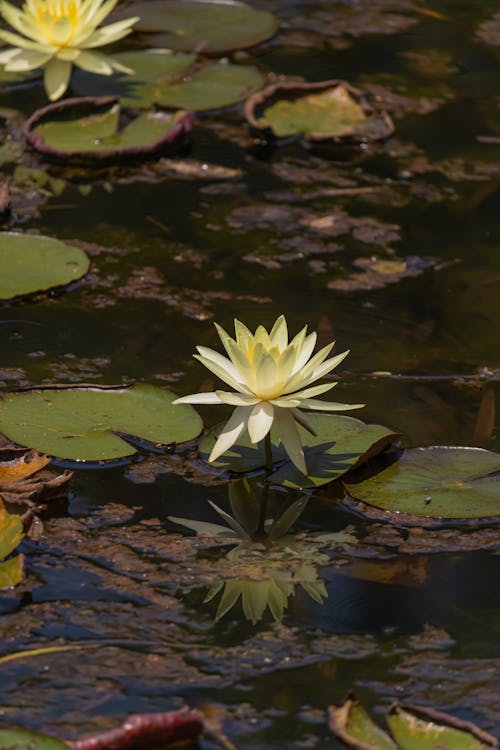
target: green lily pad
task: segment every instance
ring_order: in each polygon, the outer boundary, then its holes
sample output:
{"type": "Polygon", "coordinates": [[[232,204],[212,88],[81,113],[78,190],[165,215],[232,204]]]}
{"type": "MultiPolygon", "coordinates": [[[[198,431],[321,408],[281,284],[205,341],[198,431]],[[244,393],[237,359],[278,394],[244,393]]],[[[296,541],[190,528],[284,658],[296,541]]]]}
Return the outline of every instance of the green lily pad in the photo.
{"type": "Polygon", "coordinates": [[[133,438],[160,445],[169,445],[191,441],[201,432],[202,422],[195,410],[188,405],[173,405],[174,394],[150,385],[138,384],[131,387],[118,388],[94,386],[90,387],[76,386],[7,393],[0,402],[0,430],[12,441],[58,458],[79,461],[103,461],[117,459],[133,455],[137,451],[127,440],[133,438]]]}
{"type": "Polygon", "coordinates": [[[138,15],[140,19],[134,28],[139,31],[152,32],[161,32],[161,36],[155,37],[155,42],[170,49],[180,51],[193,51],[211,54],[224,53],[257,45],[273,36],[277,32],[279,24],[277,18],[271,13],[253,8],[246,4],[235,0],[167,0],[148,0],[127,6],[127,15],[138,15]]]}
{"type": "MultiPolygon", "coordinates": [[[[350,417],[325,414],[315,414],[311,417],[318,433],[315,437],[299,426],[299,430],[308,469],[308,476],[303,476],[289,460],[275,433],[271,430],[271,437],[273,445],[273,461],[286,460],[286,463],[270,476],[269,482],[293,488],[306,488],[319,486],[334,481],[353,468],[360,465],[389,446],[398,436],[389,429],[379,425],[368,425],[360,420],[350,417]]],[[[246,433],[234,446],[211,465],[233,472],[246,473],[265,467],[265,460],[263,442],[255,446],[246,433]]],[[[202,459],[207,460],[213,446],[225,423],[221,423],[212,429],[200,442],[199,449],[202,459]]]]}
{"type": "Polygon", "coordinates": [[[397,706],[386,719],[392,735],[397,742],[400,750],[441,750],[485,750],[493,745],[487,744],[467,730],[460,729],[431,721],[427,718],[423,718],[412,712],[397,706]]]}
{"type": "Polygon", "coordinates": [[[376,113],[361,91],[340,80],[330,80],[316,83],[282,82],[270,86],[249,98],[245,106],[245,113],[248,121],[253,128],[264,131],[278,138],[301,135],[312,140],[361,141],[369,141],[387,138],[394,130],[393,122],[385,112],[376,113]]]}
{"type": "Polygon", "coordinates": [[[333,733],[350,747],[383,750],[398,750],[397,746],[391,739],[371,718],[368,713],[358,701],[350,698],[339,706],[330,706],[329,711],[329,727],[333,733]]]}
{"type": "Polygon", "coordinates": [[[333,734],[347,746],[356,750],[485,750],[499,747],[496,739],[473,724],[436,710],[417,706],[408,706],[394,705],[386,718],[392,738],[376,724],[358,701],[350,697],[342,705],[329,707],[329,726],[333,734]]]}
{"type": "Polygon", "coordinates": [[[4,729],[0,731],[0,750],[67,750],[70,746],[60,739],[42,733],[19,729],[4,729]]]}
{"type": "Polygon", "coordinates": [[[169,113],[161,111],[149,111],[141,113],[137,118],[127,123],[122,123],[122,113],[118,100],[109,97],[104,99],[64,100],[48,106],[32,115],[26,126],[25,131],[28,139],[34,148],[47,156],[73,160],[86,161],[103,160],[110,161],[139,156],[144,157],[152,155],[164,149],[186,133],[190,128],[192,116],[184,112],[169,113]]]}
{"type": "Polygon", "coordinates": [[[401,458],[374,476],[355,482],[351,479],[345,486],[350,496],[370,506],[375,506],[390,513],[405,514],[419,518],[473,519],[500,516],[500,455],[480,448],[436,446],[427,448],[417,448],[404,451],[401,458]]]}
{"type": "MultiPolygon", "coordinates": [[[[0,499],[0,561],[4,560],[7,556],[13,552],[24,537],[23,525],[21,519],[18,515],[8,513],[2,501],[0,499]]],[[[23,574],[23,556],[19,555],[6,561],[0,563],[0,590],[14,586],[22,580],[23,574]]]]}
{"type": "Polygon", "coordinates": [[[23,295],[31,294],[70,284],[84,276],[88,271],[90,263],[89,258],[81,249],[73,247],[53,238],[35,235],[4,232],[0,234],[0,300],[8,300],[23,295]]]}
{"type": "Polygon", "coordinates": [[[221,61],[206,64],[196,63],[196,55],[172,54],[167,50],[130,51],[115,56],[118,61],[134,70],[132,75],[115,74],[109,78],[78,70],[73,75],[72,88],[83,96],[100,96],[105,94],[119,97],[124,106],[146,108],[152,105],[196,111],[222,108],[243,100],[263,86],[264,78],[255,67],[236,65],[221,61]]]}

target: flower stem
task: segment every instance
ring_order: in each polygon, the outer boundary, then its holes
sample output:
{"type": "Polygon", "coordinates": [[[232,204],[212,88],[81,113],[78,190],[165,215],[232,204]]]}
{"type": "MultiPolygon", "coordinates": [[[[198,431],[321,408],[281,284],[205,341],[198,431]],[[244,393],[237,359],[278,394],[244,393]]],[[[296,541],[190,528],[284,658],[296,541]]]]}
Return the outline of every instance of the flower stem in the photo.
{"type": "Polygon", "coordinates": [[[272,449],[271,436],[269,431],[264,439],[265,455],[265,462],[266,474],[268,475],[272,472],[273,468],[272,455],[272,449]]]}
{"type": "Polygon", "coordinates": [[[264,539],[266,535],[265,528],[265,524],[267,513],[268,502],[269,494],[269,485],[265,482],[262,489],[262,493],[260,497],[260,506],[259,521],[256,536],[257,539],[264,539]]]}

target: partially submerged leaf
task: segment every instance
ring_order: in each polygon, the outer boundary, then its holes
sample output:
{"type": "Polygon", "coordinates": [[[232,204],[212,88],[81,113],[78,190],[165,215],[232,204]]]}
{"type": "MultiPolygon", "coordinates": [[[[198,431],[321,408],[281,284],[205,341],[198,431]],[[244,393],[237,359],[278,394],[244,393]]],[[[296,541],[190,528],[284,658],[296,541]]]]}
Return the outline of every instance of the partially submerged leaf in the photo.
{"type": "Polygon", "coordinates": [[[313,140],[360,141],[387,138],[393,131],[393,123],[385,112],[377,114],[360,91],[343,81],[332,80],[317,83],[283,82],[274,84],[248,99],[245,105],[245,114],[251,126],[280,138],[296,135],[302,135],[313,140]]]}
{"type": "Polygon", "coordinates": [[[147,0],[126,6],[127,16],[136,15],[141,16],[134,29],[140,31],[162,33],[155,37],[155,43],[170,49],[180,51],[193,51],[211,54],[224,53],[253,46],[273,36],[278,28],[278,21],[272,13],[257,9],[236,0],[170,0],[147,0]]]}
{"type": "Polygon", "coordinates": [[[150,385],[138,384],[133,386],[121,388],[91,386],[87,387],[73,386],[7,393],[0,402],[0,430],[18,444],[28,446],[58,458],[80,461],[99,461],[116,459],[133,455],[137,450],[121,436],[130,437],[159,445],[168,445],[190,441],[198,435],[202,428],[201,419],[190,405],[173,405],[174,394],[150,385]]]}
{"type": "Polygon", "coordinates": [[[476,519],[500,516],[500,455],[478,448],[438,446],[405,450],[400,458],[374,476],[356,481],[352,479],[345,485],[350,496],[366,504],[386,511],[387,519],[404,520],[400,515],[405,514],[407,519],[418,523],[420,518],[476,519]]]}
{"type": "Polygon", "coordinates": [[[358,701],[349,697],[342,705],[329,707],[329,727],[333,734],[348,746],[357,750],[398,750],[397,746],[385,732],[376,724],[372,720],[367,712],[358,701]]]}
{"type": "Polygon", "coordinates": [[[75,73],[73,88],[81,94],[94,96],[109,95],[119,97],[123,106],[148,108],[153,104],[193,111],[206,110],[229,106],[243,100],[262,86],[264,81],[262,74],[254,67],[237,65],[221,61],[204,64],[196,62],[196,55],[174,54],[164,49],[118,53],[115,57],[123,64],[135,70],[132,75],[117,74],[109,78],[81,71],[75,73]]]}
{"type": "Polygon", "coordinates": [[[440,712],[427,711],[423,709],[395,706],[387,718],[387,722],[391,732],[401,750],[484,750],[498,747],[495,739],[468,722],[462,722],[440,712]]]}
{"type": "Polygon", "coordinates": [[[54,238],[35,235],[1,232],[0,240],[0,300],[8,300],[23,295],[32,294],[72,283],[86,274],[90,265],[89,257],[80,249],[66,244],[54,238]]]}
{"type": "Polygon", "coordinates": [[[86,163],[96,161],[115,161],[139,157],[144,158],[161,152],[184,137],[191,127],[192,117],[186,112],[147,111],[141,114],[134,120],[122,122],[122,113],[117,99],[106,97],[100,98],[70,99],[55,103],[35,112],[25,125],[25,134],[33,148],[49,157],[86,163]]]}
{"type": "MultiPolygon", "coordinates": [[[[288,457],[273,430],[271,434],[273,445],[273,461],[286,459],[286,463],[269,477],[270,483],[295,488],[305,488],[318,486],[334,481],[350,470],[381,452],[397,439],[398,435],[382,425],[368,425],[360,420],[350,417],[325,414],[314,414],[312,418],[318,434],[314,437],[302,427],[298,427],[304,449],[308,473],[307,477],[301,474],[288,459],[288,457]]],[[[228,451],[213,463],[215,467],[234,472],[248,472],[263,468],[265,464],[263,443],[252,444],[247,433],[228,451]]],[[[200,442],[199,449],[202,458],[206,460],[223,426],[222,423],[213,428],[200,442]]]]}
{"type": "Polygon", "coordinates": [[[8,448],[2,448],[0,452],[0,495],[5,502],[22,504],[33,507],[37,501],[45,500],[49,497],[59,495],[73,476],[72,472],[66,471],[60,475],[44,468],[51,462],[49,457],[31,450],[8,448]]]}
{"type": "Polygon", "coordinates": [[[21,729],[2,729],[0,732],[0,750],[68,750],[71,746],[62,740],[42,733],[21,729]]]}

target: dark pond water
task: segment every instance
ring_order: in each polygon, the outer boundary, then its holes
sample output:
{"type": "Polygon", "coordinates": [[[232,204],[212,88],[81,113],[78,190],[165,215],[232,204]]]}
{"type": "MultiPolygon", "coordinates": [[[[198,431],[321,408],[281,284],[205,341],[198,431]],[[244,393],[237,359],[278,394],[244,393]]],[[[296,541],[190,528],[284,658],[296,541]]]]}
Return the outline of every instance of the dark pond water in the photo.
{"type": "MultiPolygon", "coordinates": [[[[181,394],[198,391],[207,375],[192,357],[195,345],[218,346],[212,320],[230,328],[234,316],[250,325],[271,324],[282,311],[295,331],[307,321],[325,343],[335,336],[340,350],[351,348],[337,392],[338,400],[366,402],[363,420],[383,423],[403,433],[405,445],[476,445],[500,451],[500,435],[478,425],[481,403],[500,395],[500,161],[499,120],[500,21],[493,23],[498,4],[492,0],[433,0],[427,4],[381,0],[258,2],[281,17],[284,29],[271,41],[245,54],[264,71],[316,80],[339,77],[375,92],[395,119],[396,135],[385,144],[363,148],[308,146],[296,141],[275,149],[254,142],[238,108],[198,119],[185,158],[239,171],[220,180],[207,168],[206,176],[127,179],[125,174],[53,175],[70,179],[63,190],[16,219],[21,229],[91,243],[92,274],[66,293],[0,307],[1,389],[40,383],[125,383],[143,381],[172,388],[181,394]],[[368,274],[360,283],[360,261],[409,259],[415,275],[397,280],[368,274]],[[81,182],[93,188],[83,196],[81,182]]],[[[239,748],[337,747],[326,726],[324,708],[352,691],[378,710],[398,698],[452,712],[500,736],[500,621],[498,533],[490,529],[470,535],[452,530],[430,539],[428,533],[400,531],[365,521],[339,506],[339,497],[329,488],[315,494],[299,524],[298,553],[327,587],[323,605],[311,599],[299,582],[280,625],[269,616],[252,626],[237,607],[216,623],[217,602],[204,602],[208,584],[228,579],[227,546],[212,546],[184,535],[166,519],[169,514],[218,522],[207,500],[227,508],[227,487],[187,481],[170,466],[151,474],[140,464],[76,472],[68,499],[43,511],[44,534],[39,542],[26,542],[28,580],[0,598],[1,655],[48,646],[74,645],[82,648],[0,663],[0,715],[3,722],[41,728],[71,739],[117,723],[130,713],[213,704],[226,715],[225,730],[239,748]],[[325,551],[314,537],[319,530],[348,534],[347,546],[334,542],[325,551]]],[[[33,87],[5,94],[4,103],[27,114],[44,102],[42,92],[33,87]]],[[[219,420],[218,410],[205,410],[207,425],[219,420]]]]}

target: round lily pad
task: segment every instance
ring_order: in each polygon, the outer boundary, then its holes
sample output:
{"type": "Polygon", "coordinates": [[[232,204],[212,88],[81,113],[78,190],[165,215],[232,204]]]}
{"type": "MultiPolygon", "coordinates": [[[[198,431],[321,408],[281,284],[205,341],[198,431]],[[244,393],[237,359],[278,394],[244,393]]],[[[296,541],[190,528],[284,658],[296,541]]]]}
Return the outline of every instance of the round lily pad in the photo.
{"type": "Polygon", "coordinates": [[[154,104],[165,107],[197,111],[216,109],[232,105],[245,99],[264,85],[264,77],[255,67],[236,65],[221,61],[205,63],[196,62],[196,55],[173,54],[168,50],[158,50],[134,51],[115,55],[118,61],[135,71],[132,75],[117,74],[110,77],[105,77],[77,70],[73,78],[72,87],[78,93],[84,96],[99,96],[106,94],[119,97],[123,106],[146,108],[154,104]]]}
{"type": "Polygon", "coordinates": [[[174,394],[150,385],[138,384],[131,387],[101,387],[95,386],[57,387],[8,393],[0,401],[0,431],[12,441],[58,458],[79,461],[104,461],[122,458],[136,454],[136,448],[127,441],[133,439],[164,446],[191,441],[201,432],[202,422],[196,411],[188,405],[173,405],[174,394]]]}
{"type": "Polygon", "coordinates": [[[372,506],[383,511],[388,520],[393,519],[403,521],[412,517],[417,524],[420,519],[474,519],[500,517],[500,454],[478,448],[435,446],[427,448],[417,448],[404,451],[400,458],[374,476],[355,482],[351,479],[345,486],[350,496],[364,504],[369,514],[372,506]]]}
{"type": "Polygon", "coordinates": [[[86,254],[80,249],[66,244],[56,239],[43,236],[5,232],[0,234],[0,300],[9,300],[22,295],[28,295],[69,284],[83,277],[89,269],[90,261],[86,254]]]}
{"type": "Polygon", "coordinates": [[[394,130],[393,122],[386,112],[376,112],[367,99],[363,92],[340,80],[330,80],[316,83],[282,82],[268,87],[250,97],[245,104],[245,114],[250,125],[255,129],[273,137],[279,138],[300,135],[313,141],[333,140],[339,142],[357,142],[381,140],[391,135],[394,130]]]}
{"type": "MultiPolygon", "coordinates": [[[[271,432],[273,447],[273,462],[284,461],[286,462],[269,477],[270,482],[293,488],[306,488],[319,486],[334,481],[353,468],[358,466],[379,453],[395,441],[398,435],[387,428],[379,425],[368,425],[360,420],[346,416],[323,414],[309,415],[317,430],[317,435],[313,436],[302,427],[298,426],[309,475],[305,476],[292,464],[273,430],[271,432]]],[[[234,446],[211,465],[233,472],[246,473],[265,467],[264,443],[251,444],[248,434],[244,434],[234,446]]],[[[203,459],[207,460],[213,446],[225,423],[221,423],[212,429],[200,442],[199,451],[203,459]]]]}
{"type": "Polygon", "coordinates": [[[2,729],[0,732],[0,750],[69,750],[69,745],[60,739],[42,733],[21,729],[2,729]]]}
{"type": "Polygon", "coordinates": [[[36,150],[49,157],[85,163],[119,161],[125,159],[150,157],[175,144],[189,132],[192,122],[192,115],[183,111],[173,113],[154,111],[143,112],[136,119],[124,118],[118,99],[111,97],[70,99],[55,103],[35,112],[26,123],[24,131],[29,142],[36,150]]]}
{"type": "Polygon", "coordinates": [[[279,23],[276,17],[271,13],[251,7],[245,3],[232,0],[148,0],[126,6],[127,16],[136,15],[141,17],[134,28],[139,31],[152,32],[161,32],[161,36],[155,37],[155,42],[172,50],[201,52],[207,54],[219,54],[254,46],[270,38],[277,32],[279,23]]]}

